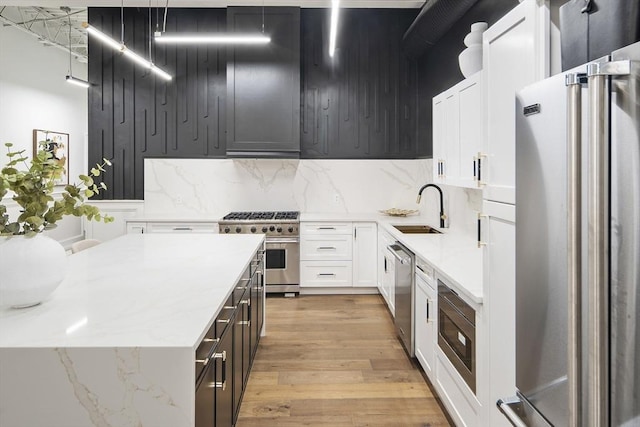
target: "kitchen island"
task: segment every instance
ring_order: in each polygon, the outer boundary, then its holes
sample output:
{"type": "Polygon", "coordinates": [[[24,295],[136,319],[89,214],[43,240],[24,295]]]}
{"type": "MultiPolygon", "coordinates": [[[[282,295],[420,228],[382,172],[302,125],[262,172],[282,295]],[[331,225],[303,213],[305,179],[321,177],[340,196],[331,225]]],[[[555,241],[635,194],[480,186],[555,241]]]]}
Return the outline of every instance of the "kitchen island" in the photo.
{"type": "Polygon", "coordinates": [[[152,234],[148,235],[127,235],[70,256],[67,277],[47,301],[35,307],[19,310],[6,308],[0,309],[0,424],[4,427],[23,426],[193,426],[195,421],[195,350],[219,314],[258,251],[263,250],[264,236],[248,235],[227,236],[211,234],[192,235],[152,234]]]}

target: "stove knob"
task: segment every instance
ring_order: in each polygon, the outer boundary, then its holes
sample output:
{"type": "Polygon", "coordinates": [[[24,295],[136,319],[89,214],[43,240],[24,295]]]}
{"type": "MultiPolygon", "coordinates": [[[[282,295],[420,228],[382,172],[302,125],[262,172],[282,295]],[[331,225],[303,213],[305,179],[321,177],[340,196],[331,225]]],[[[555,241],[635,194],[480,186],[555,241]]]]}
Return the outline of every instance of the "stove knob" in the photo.
{"type": "Polygon", "coordinates": [[[293,227],[289,227],[288,230],[289,233],[293,233],[294,232],[294,228],[293,227]]]}
{"type": "Polygon", "coordinates": [[[268,228],[265,226],[262,227],[262,232],[265,233],[268,231],[268,228]]]}
{"type": "Polygon", "coordinates": [[[277,232],[280,233],[282,232],[282,227],[277,227],[277,232]]]}
{"type": "Polygon", "coordinates": [[[251,232],[254,233],[256,232],[256,227],[251,227],[251,232]]]}
{"type": "Polygon", "coordinates": [[[230,232],[230,228],[229,227],[225,227],[224,229],[224,233],[228,233],[230,232]]]}
{"type": "Polygon", "coordinates": [[[242,229],[242,228],[238,226],[238,228],[237,226],[235,230],[236,232],[237,233],[241,233],[242,229]]]}
{"type": "Polygon", "coordinates": [[[275,228],[273,225],[269,227],[269,231],[273,232],[275,229],[275,228]]]}

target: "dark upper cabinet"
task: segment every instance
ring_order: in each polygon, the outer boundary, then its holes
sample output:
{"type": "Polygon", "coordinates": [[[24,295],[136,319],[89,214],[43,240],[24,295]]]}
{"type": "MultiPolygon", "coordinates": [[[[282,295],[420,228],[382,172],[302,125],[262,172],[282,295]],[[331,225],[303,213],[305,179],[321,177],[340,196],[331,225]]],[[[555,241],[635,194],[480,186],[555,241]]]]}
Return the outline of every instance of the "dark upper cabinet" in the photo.
{"type": "Polygon", "coordinates": [[[402,36],[417,14],[417,10],[375,9],[341,9],[340,21],[335,54],[332,58],[328,54],[330,9],[302,9],[302,79],[301,158],[415,158],[417,131],[417,64],[403,55],[400,47],[402,36]]]}
{"type": "Polygon", "coordinates": [[[264,32],[271,37],[271,42],[266,45],[229,47],[227,54],[227,157],[299,157],[300,147],[300,9],[292,7],[268,7],[264,8],[258,7],[228,7],[227,12],[227,31],[238,32],[260,32],[264,21],[264,32]]]}

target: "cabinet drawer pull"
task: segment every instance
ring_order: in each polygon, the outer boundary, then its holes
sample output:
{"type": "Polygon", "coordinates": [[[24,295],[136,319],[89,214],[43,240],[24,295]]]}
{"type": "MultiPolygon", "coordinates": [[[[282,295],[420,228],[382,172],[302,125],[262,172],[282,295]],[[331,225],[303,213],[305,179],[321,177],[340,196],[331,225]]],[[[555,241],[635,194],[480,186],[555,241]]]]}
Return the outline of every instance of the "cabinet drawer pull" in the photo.
{"type": "Polygon", "coordinates": [[[318,273],[318,276],[329,276],[333,277],[337,275],[334,273],[318,273]]]}
{"type": "Polygon", "coordinates": [[[240,321],[239,320],[238,325],[244,325],[249,326],[251,325],[251,321],[249,320],[245,321],[240,321]]]}
{"type": "Polygon", "coordinates": [[[218,323],[227,324],[230,322],[230,319],[221,319],[217,320],[218,323]]]}
{"type": "Polygon", "coordinates": [[[321,230],[336,230],[336,228],[334,227],[319,227],[316,229],[321,230]]]}
{"type": "Polygon", "coordinates": [[[226,357],[226,351],[222,351],[221,353],[215,353],[210,357],[213,359],[221,359],[222,361],[222,368],[221,366],[222,378],[221,376],[222,381],[218,382],[215,382],[215,386],[216,388],[220,388],[224,391],[226,388],[226,362],[227,358],[226,357]]]}
{"type": "Polygon", "coordinates": [[[192,228],[190,227],[174,227],[173,230],[176,231],[192,231],[192,228]]]}
{"type": "Polygon", "coordinates": [[[208,338],[204,338],[202,341],[202,342],[207,343],[212,342],[216,342],[220,340],[218,339],[208,338]]]}
{"type": "Polygon", "coordinates": [[[239,304],[246,305],[250,306],[251,304],[250,305],[250,300],[248,299],[244,299],[246,300],[241,300],[239,303],[239,304]]]}
{"type": "Polygon", "coordinates": [[[198,363],[202,363],[203,366],[206,366],[208,364],[209,360],[209,358],[204,358],[206,359],[196,359],[195,362],[198,363]]]}
{"type": "Polygon", "coordinates": [[[330,247],[326,246],[328,247],[319,247],[316,249],[321,250],[336,250],[336,247],[330,247]]]}

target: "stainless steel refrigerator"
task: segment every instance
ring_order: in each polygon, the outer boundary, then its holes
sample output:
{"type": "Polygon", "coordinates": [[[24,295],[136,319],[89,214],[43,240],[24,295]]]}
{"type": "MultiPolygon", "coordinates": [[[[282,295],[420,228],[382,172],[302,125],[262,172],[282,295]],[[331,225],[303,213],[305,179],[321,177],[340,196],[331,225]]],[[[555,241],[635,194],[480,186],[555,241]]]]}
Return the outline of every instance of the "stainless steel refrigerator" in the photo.
{"type": "Polygon", "coordinates": [[[544,80],[522,90],[517,94],[516,170],[516,396],[498,400],[497,405],[514,426],[640,426],[640,193],[640,43],[636,43],[594,62],[544,80]]]}

